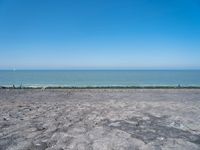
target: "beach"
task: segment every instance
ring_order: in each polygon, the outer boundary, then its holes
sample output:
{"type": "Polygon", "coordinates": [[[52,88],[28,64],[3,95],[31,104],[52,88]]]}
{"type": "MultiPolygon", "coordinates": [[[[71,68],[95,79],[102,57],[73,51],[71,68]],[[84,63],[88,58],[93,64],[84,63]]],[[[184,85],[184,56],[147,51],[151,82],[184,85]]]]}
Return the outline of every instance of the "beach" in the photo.
{"type": "Polygon", "coordinates": [[[100,89],[0,89],[0,150],[91,150],[172,150],[200,150],[200,89],[109,89],[105,89],[100,89]]]}

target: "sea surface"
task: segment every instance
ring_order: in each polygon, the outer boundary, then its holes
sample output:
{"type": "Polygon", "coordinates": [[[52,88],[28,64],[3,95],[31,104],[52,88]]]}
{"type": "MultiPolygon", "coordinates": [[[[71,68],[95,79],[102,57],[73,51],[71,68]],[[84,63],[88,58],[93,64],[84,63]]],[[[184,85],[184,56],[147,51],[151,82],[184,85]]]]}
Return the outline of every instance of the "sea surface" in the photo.
{"type": "Polygon", "coordinates": [[[0,70],[0,86],[11,86],[13,85],[18,86],[22,85],[23,86],[37,87],[38,86],[56,86],[79,87],[85,87],[90,86],[94,87],[103,86],[179,86],[177,85],[184,86],[200,86],[200,70],[13,70],[9,70],[11,71],[5,70],[0,70]]]}

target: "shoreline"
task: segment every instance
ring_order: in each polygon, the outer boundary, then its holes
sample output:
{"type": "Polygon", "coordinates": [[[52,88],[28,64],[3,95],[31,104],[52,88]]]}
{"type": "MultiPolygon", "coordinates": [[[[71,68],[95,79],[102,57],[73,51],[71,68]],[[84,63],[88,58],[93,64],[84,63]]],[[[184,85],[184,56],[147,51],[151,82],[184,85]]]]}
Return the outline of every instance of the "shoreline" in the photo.
{"type": "Polygon", "coordinates": [[[200,89],[200,86],[179,86],[181,85],[175,86],[14,86],[16,85],[10,86],[1,86],[0,84],[0,89],[200,89]]]}

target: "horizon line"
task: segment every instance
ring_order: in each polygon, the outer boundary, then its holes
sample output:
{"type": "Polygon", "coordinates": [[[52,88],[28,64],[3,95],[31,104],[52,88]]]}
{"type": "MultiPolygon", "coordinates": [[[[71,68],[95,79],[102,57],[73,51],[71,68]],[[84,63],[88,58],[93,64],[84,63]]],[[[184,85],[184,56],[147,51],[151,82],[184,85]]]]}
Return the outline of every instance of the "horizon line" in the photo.
{"type": "Polygon", "coordinates": [[[130,70],[135,71],[140,71],[144,70],[149,71],[147,70],[151,71],[156,70],[154,71],[159,70],[157,71],[162,70],[170,71],[181,70],[179,71],[184,70],[200,70],[200,68],[136,68],[138,69],[134,68],[63,68],[59,69],[53,68],[48,69],[46,68],[35,68],[31,69],[27,68],[13,69],[1,69],[0,67],[0,71],[119,71],[117,70],[122,71],[132,71],[130,70]]]}

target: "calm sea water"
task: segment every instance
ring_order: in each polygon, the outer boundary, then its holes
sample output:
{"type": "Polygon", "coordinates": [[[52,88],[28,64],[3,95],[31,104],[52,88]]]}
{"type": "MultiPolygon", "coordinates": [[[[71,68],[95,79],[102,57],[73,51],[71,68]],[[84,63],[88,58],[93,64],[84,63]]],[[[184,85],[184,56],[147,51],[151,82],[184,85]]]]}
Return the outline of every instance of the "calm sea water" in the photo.
{"type": "Polygon", "coordinates": [[[200,86],[200,70],[185,70],[179,71],[159,70],[136,70],[100,70],[96,71],[76,70],[71,71],[67,70],[57,71],[46,71],[48,70],[42,71],[4,71],[0,70],[0,85],[9,86],[14,84],[14,85],[18,86],[22,84],[24,86],[176,86],[180,84],[182,86],[200,86]]]}

